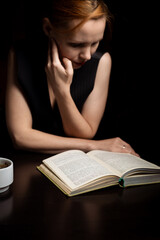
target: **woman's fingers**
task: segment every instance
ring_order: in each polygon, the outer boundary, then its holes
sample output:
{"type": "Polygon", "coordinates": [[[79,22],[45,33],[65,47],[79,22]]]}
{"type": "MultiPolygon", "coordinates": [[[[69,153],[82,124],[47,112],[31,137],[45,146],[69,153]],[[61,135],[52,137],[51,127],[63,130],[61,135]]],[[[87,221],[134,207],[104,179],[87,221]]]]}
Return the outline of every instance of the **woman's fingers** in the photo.
{"type": "Polygon", "coordinates": [[[51,65],[51,41],[49,41],[48,48],[48,52],[47,65],[49,68],[51,65]]]}
{"type": "Polygon", "coordinates": [[[48,48],[48,53],[47,64],[50,68],[52,64],[53,66],[57,64],[58,63],[60,63],[58,51],[58,49],[54,39],[52,37],[49,41],[48,48]]]}
{"type": "Polygon", "coordinates": [[[63,61],[64,67],[68,75],[71,76],[73,75],[73,68],[72,63],[69,59],[65,58],[63,58],[63,61]]]}
{"type": "Polygon", "coordinates": [[[55,41],[52,37],[51,42],[50,46],[51,44],[50,48],[51,46],[50,51],[51,57],[51,61],[53,65],[54,66],[60,63],[59,55],[57,46],[55,41]]]}
{"type": "Polygon", "coordinates": [[[52,66],[56,67],[59,66],[61,70],[65,70],[67,74],[72,75],[73,73],[73,71],[72,62],[68,59],[64,57],[61,61],[60,58],[57,45],[54,39],[51,39],[51,47],[50,52],[51,58],[50,56],[52,66]]]}
{"type": "Polygon", "coordinates": [[[46,66],[45,69],[48,81],[51,83],[52,88],[55,95],[58,94],[63,91],[69,91],[71,83],[72,83],[73,71],[72,63],[69,59],[65,58],[61,59],[59,58],[59,54],[57,45],[54,39],[51,39],[49,44],[48,53],[48,61],[46,66]]]}
{"type": "Polygon", "coordinates": [[[134,150],[129,144],[122,140],[121,141],[120,145],[121,151],[121,152],[128,153],[132,154],[139,157],[139,153],[138,155],[134,150]]]}
{"type": "Polygon", "coordinates": [[[111,144],[111,151],[115,152],[128,153],[132,154],[136,156],[139,156],[129,144],[121,139],[121,138],[118,137],[116,138],[111,139],[112,143],[111,144]]]}

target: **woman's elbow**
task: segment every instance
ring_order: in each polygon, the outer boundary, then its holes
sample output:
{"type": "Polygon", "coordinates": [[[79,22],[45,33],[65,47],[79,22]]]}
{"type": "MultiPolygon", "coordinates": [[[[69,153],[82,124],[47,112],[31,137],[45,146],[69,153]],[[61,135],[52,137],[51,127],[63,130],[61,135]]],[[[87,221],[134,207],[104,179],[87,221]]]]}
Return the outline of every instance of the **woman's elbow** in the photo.
{"type": "Polygon", "coordinates": [[[24,140],[23,141],[24,138],[21,133],[13,132],[9,131],[11,132],[9,132],[10,136],[13,146],[16,150],[21,150],[25,149],[24,140]]]}

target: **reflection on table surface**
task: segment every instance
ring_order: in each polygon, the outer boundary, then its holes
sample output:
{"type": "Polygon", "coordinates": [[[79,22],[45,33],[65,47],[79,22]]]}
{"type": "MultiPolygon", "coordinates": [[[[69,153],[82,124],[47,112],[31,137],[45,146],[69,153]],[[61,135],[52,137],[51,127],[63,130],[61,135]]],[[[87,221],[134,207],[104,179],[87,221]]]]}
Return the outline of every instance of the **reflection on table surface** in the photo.
{"type": "Polygon", "coordinates": [[[3,154],[3,157],[7,157],[13,160],[14,164],[14,182],[8,192],[0,195],[0,236],[4,238],[9,237],[12,239],[46,239],[106,239],[160,239],[159,224],[160,208],[159,204],[160,200],[160,184],[151,185],[122,189],[117,186],[104,189],[70,198],[66,196],[46,178],[35,168],[48,155],[19,152],[14,152],[9,154],[3,154]]]}

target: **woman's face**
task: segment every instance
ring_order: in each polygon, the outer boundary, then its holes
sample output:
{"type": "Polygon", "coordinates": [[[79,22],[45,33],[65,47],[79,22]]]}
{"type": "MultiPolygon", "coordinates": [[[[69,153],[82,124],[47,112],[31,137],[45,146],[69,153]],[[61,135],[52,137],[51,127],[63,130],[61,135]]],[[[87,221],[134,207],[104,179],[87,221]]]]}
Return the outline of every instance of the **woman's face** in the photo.
{"type": "MultiPolygon", "coordinates": [[[[72,63],[74,69],[77,69],[81,67],[84,63],[90,59],[93,54],[97,49],[100,41],[102,40],[104,33],[106,23],[105,18],[99,18],[101,19],[87,21],[80,29],[69,34],[66,32],[53,34],[53,38],[54,38],[58,46],[60,57],[64,57],[69,59],[72,63]]],[[[78,20],[75,20],[70,22],[70,26],[71,28],[75,26],[79,23],[78,20]]]]}

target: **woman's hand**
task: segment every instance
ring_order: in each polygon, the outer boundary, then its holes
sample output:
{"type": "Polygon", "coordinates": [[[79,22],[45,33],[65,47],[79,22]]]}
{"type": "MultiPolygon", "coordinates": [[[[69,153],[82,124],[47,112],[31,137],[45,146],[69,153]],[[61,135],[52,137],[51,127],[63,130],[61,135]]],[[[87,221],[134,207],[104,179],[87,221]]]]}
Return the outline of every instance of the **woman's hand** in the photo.
{"type": "Polygon", "coordinates": [[[115,138],[103,140],[98,140],[96,143],[96,148],[101,150],[105,150],[113,152],[128,153],[132,154],[139,157],[139,156],[130,145],[121,139],[122,138],[117,137],[115,138]]]}
{"type": "Polygon", "coordinates": [[[60,60],[57,46],[53,38],[52,40],[51,38],[48,51],[48,61],[46,66],[45,69],[47,77],[47,79],[50,83],[52,87],[52,89],[56,97],[57,94],[63,95],[66,91],[70,91],[70,86],[72,82],[73,74],[73,70],[72,63],[69,59],[65,58],[62,58],[62,60],[60,60]]]}

